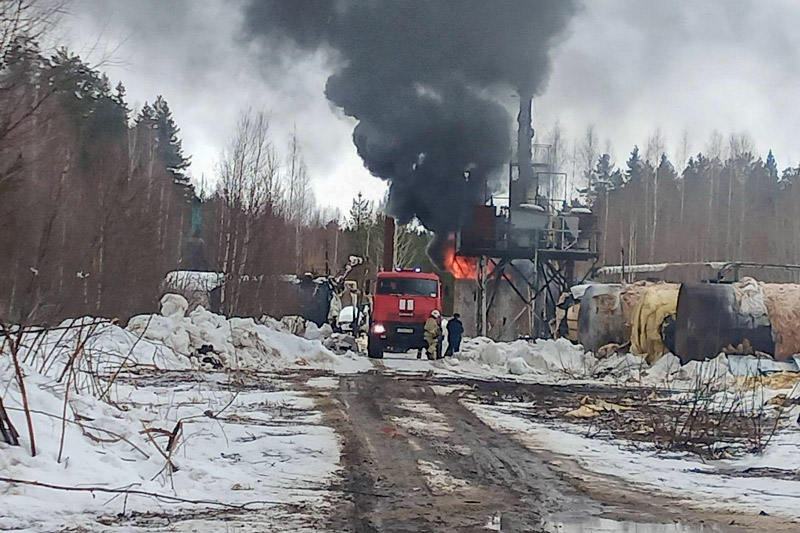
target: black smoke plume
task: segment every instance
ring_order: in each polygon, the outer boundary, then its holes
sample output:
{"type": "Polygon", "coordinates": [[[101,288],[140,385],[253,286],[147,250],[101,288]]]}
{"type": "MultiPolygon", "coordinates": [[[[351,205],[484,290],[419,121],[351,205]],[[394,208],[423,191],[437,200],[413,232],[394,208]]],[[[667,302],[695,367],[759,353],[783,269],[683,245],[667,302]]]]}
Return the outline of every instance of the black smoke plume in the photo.
{"type": "Polygon", "coordinates": [[[249,0],[245,13],[247,39],[260,41],[276,60],[288,61],[296,50],[312,52],[323,48],[331,52],[337,67],[325,86],[328,100],[359,121],[352,135],[358,152],[371,173],[390,182],[388,212],[403,224],[416,217],[428,228],[440,234],[456,230],[474,202],[481,198],[485,180],[497,175],[510,156],[514,119],[496,98],[512,91],[533,96],[543,89],[550,71],[550,51],[564,32],[577,7],[576,0],[249,0]]]}

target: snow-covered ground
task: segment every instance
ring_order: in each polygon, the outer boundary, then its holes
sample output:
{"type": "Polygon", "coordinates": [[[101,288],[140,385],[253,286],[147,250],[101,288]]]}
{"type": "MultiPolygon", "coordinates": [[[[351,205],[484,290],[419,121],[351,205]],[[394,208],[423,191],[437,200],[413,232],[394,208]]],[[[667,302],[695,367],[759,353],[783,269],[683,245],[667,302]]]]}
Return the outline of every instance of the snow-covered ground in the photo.
{"type": "Polygon", "coordinates": [[[730,371],[728,359],[724,354],[708,362],[691,362],[682,366],[678,358],[669,353],[650,366],[643,357],[628,353],[614,354],[602,359],[565,339],[504,342],[495,342],[487,338],[476,338],[463,341],[460,352],[437,361],[415,360],[415,351],[407,354],[387,354],[382,362],[383,366],[393,371],[410,373],[431,372],[441,376],[455,377],[459,376],[480,379],[499,379],[535,383],[592,383],[601,385],[650,387],[673,390],[693,389],[698,382],[708,383],[720,391],[734,384],[735,377],[730,371]]]}
{"type": "Polygon", "coordinates": [[[228,319],[199,308],[187,316],[183,298],[168,296],[162,302],[162,313],[133,318],[126,329],[91,317],[69,321],[48,332],[23,334],[17,354],[30,413],[36,452],[33,456],[22,393],[8,343],[0,354],[0,396],[19,437],[20,446],[0,445],[0,530],[50,530],[97,525],[147,528],[179,519],[182,528],[195,531],[199,522],[191,519],[192,510],[203,507],[205,530],[216,531],[214,513],[228,520],[283,523],[286,530],[318,531],[313,518],[323,516],[333,498],[328,490],[339,469],[340,443],[334,429],[323,424],[316,402],[338,383],[324,377],[312,379],[301,391],[288,373],[312,369],[349,373],[373,367],[367,359],[353,353],[335,354],[323,345],[320,332],[309,326],[307,333],[312,339],[296,336],[274,320],[228,319]]]}
{"type": "MultiPolygon", "coordinates": [[[[621,440],[591,438],[584,427],[562,420],[547,424],[527,418],[520,404],[483,405],[465,400],[465,405],[490,427],[512,435],[527,447],[571,456],[588,472],[608,476],[714,506],[800,518],[800,482],[790,479],[800,452],[796,380],[750,381],[737,375],[727,357],[682,366],[669,354],[650,367],[642,358],[627,353],[600,359],[565,340],[500,343],[481,338],[465,340],[460,353],[439,361],[416,360],[416,354],[389,354],[378,363],[352,352],[336,353],[329,348],[340,341],[330,331],[296,320],[226,318],[199,308],[188,314],[185,299],[168,294],[159,314],[134,317],[125,328],[90,317],[66,321],[58,329],[24,334],[16,353],[26,390],[37,453],[33,457],[22,393],[8,343],[0,348],[0,397],[19,435],[20,447],[0,443],[0,530],[52,530],[66,527],[148,529],[171,522],[174,530],[214,531],[222,520],[257,530],[265,523],[282,524],[278,530],[318,531],[340,495],[332,487],[339,478],[341,443],[335,429],[321,417],[320,404],[339,383],[335,375],[368,371],[531,383],[561,383],[637,387],[664,391],[676,398],[692,394],[700,383],[707,388],[706,408],[731,405],[731,395],[744,410],[771,409],[777,399],[788,404],[780,427],[762,455],[705,463],[687,454],[669,455],[621,440]],[[736,474],[748,468],[770,468],[788,475],[745,476],[736,474]],[[326,373],[309,379],[308,370],[326,373]]],[[[393,421],[410,434],[446,434],[452,430],[444,417],[420,421],[421,406],[410,402],[393,421]]],[[[433,464],[424,465],[435,479],[443,477],[433,464]]]]}
{"type": "MultiPolygon", "coordinates": [[[[339,441],[333,429],[322,424],[314,399],[293,389],[283,380],[263,378],[255,391],[227,375],[215,374],[198,377],[195,373],[175,372],[142,376],[115,384],[112,404],[71,391],[64,419],[64,387],[27,369],[25,382],[32,415],[37,455],[32,458],[18,385],[11,380],[3,401],[20,435],[21,447],[0,444],[0,474],[4,478],[55,485],[58,489],[16,484],[0,486],[0,529],[49,531],[68,527],[90,527],[98,522],[111,526],[148,528],[161,521],[182,519],[203,500],[202,507],[233,516],[242,507],[252,511],[249,521],[268,511],[273,518],[301,505],[316,509],[304,517],[325,514],[327,488],[336,479],[340,452],[339,441]],[[142,493],[121,495],[111,491],[128,489],[142,493]]],[[[206,531],[216,530],[206,516],[206,531]]],[[[9,376],[8,368],[0,368],[0,376],[9,376]]],[[[304,523],[289,522],[291,531],[304,523]]],[[[184,520],[187,531],[197,528],[184,520]]]]}
{"type": "Polygon", "coordinates": [[[746,476],[741,474],[749,468],[772,468],[793,474],[797,467],[797,458],[800,454],[800,431],[784,431],[777,434],[762,456],[749,455],[738,459],[706,462],[688,454],[671,454],[667,457],[661,452],[639,446],[634,449],[629,442],[603,440],[589,437],[585,427],[567,424],[547,425],[529,420],[509,405],[487,406],[464,402],[484,423],[498,431],[507,433],[533,451],[544,451],[577,461],[587,473],[611,477],[661,493],[666,493],[692,505],[705,508],[755,514],[762,512],[794,519],[800,518],[800,481],[779,479],[771,476],[746,476]]]}
{"type": "Polygon", "coordinates": [[[598,438],[598,428],[561,421],[547,422],[531,420],[525,404],[516,402],[485,405],[467,400],[463,403],[492,429],[511,435],[532,450],[542,450],[576,460],[587,473],[614,478],[673,496],[695,506],[757,514],[761,511],[800,520],[800,477],[793,479],[800,455],[800,396],[799,379],[790,374],[776,375],[777,380],[761,375],[741,375],[742,361],[722,355],[707,362],[691,362],[682,366],[677,358],[669,353],[651,366],[638,356],[626,354],[600,359],[565,340],[501,343],[479,338],[466,341],[458,355],[434,362],[416,361],[412,354],[384,359],[383,366],[401,373],[426,372],[449,378],[460,376],[481,380],[503,380],[524,383],[582,384],[658,390],[677,401],[693,398],[699,388],[703,389],[702,409],[734,409],[745,413],[780,411],[781,420],[773,436],[766,430],[769,442],[763,453],[705,462],[695,455],[654,449],[646,444],[619,439],[598,438]],[[788,406],[779,407],[775,400],[787,401],[788,406]]]}

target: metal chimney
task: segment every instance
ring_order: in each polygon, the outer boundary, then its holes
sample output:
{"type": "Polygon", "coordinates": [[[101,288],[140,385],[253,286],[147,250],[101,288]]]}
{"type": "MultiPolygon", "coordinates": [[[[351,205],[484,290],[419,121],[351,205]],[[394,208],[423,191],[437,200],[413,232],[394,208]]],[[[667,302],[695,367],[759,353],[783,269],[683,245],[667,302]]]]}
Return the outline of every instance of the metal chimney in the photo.
{"type": "Polygon", "coordinates": [[[393,218],[385,215],[384,220],[383,258],[383,271],[390,271],[394,269],[394,243],[395,223],[393,218]]]}

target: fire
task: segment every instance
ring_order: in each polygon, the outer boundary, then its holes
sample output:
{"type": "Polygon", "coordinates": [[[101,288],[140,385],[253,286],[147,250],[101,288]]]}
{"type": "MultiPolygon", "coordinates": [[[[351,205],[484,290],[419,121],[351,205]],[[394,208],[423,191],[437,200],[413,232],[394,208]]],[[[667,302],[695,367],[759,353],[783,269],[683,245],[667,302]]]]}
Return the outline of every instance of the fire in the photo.
{"type": "Polygon", "coordinates": [[[449,244],[444,253],[444,267],[457,279],[477,279],[478,271],[477,258],[473,257],[456,256],[454,243],[447,243],[449,244]]]}

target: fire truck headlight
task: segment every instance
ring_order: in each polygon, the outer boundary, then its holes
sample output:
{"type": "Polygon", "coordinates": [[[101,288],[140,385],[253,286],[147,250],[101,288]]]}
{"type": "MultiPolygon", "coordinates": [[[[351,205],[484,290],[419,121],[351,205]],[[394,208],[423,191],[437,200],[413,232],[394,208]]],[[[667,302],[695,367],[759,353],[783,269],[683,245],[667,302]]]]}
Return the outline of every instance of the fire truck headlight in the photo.
{"type": "Polygon", "coordinates": [[[382,324],[374,324],[372,327],[372,332],[379,335],[386,333],[386,327],[382,324]]]}

